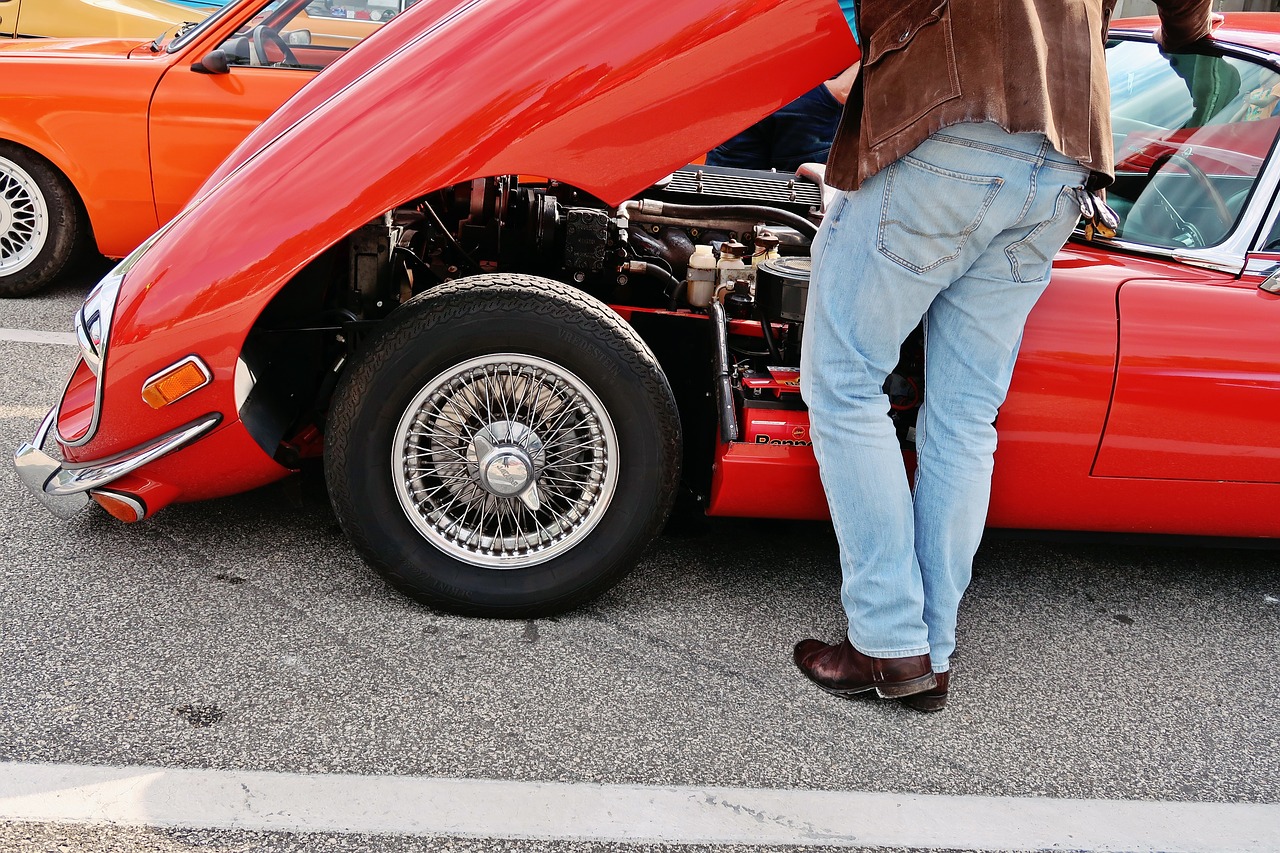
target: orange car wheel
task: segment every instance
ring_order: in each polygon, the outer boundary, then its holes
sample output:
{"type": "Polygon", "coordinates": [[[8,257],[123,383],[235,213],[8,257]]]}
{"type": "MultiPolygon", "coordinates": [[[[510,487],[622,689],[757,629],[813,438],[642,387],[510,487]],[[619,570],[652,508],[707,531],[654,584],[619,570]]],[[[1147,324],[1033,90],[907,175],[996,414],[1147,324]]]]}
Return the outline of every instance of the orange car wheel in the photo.
{"type": "Polygon", "coordinates": [[[82,228],[80,207],[73,190],[61,174],[40,157],[16,145],[0,143],[0,297],[12,297],[28,295],[49,283],[65,268],[76,252],[78,235],[82,228]]]}

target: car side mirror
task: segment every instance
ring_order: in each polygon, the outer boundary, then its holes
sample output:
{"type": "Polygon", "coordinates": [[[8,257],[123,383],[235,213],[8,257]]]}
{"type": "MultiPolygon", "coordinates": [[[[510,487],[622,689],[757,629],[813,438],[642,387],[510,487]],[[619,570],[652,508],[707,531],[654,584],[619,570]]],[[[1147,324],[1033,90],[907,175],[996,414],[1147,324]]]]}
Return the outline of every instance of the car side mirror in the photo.
{"type": "Polygon", "coordinates": [[[308,29],[299,29],[289,31],[284,33],[286,43],[291,46],[308,46],[312,44],[312,32],[308,29]]]}
{"type": "Polygon", "coordinates": [[[216,49],[192,64],[192,70],[198,73],[211,74],[229,74],[230,66],[229,57],[224,50],[216,49]]]}

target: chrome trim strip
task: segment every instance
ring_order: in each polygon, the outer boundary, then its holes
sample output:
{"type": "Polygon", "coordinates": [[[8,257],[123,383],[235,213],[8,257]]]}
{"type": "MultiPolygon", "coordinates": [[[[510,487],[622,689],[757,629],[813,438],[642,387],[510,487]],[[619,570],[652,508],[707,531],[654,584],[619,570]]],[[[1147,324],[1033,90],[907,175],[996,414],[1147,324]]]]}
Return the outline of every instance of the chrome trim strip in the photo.
{"type": "MultiPolygon", "coordinates": [[[[89,339],[84,316],[83,304],[73,318],[73,325],[76,341],[82,352],[82,358],[89,365],[88,359],[83,354],[93,352],[94,348],[89,339]]],[[[89,369],[97,375],[101,370],[101,359],[98,359],[96,368],[91,364],[89,369]]]]}
{"type": "MultiPolygon", "coordinates": [[[[95,390],[94,403],[91,416],[91,421],[84,435],[80,438],[73,441],[63,436],[55,421],[54,431],[57,440],[64,445],[71,447],[78,447],[88,443],[96,433],[99,424],[103,400],[103,389],[104,381],[101,371],[95,375],[95,390]]],[[[81,362],[87,363],[82,355],[73,369],[65,384],[59,400],[59,407],[66,396],[81,362]]]]}
{"type": "Polygon", "coordinates": [[[200,370],[204,380],[200,385],[194,387],[169,403],[175,402],[208,385],[212,380],[212,373],[206,364],[196,354],[192,354],[154,373],[144,381],[142,388],[144,389],[151,383],[162,375],[176,370],[185,364],[192,363],[200,370]]]}
{"type": "MultiPolygon", "coordinates": [[[[74,320],[74,329],[81,354],[81,358],[95,378],[94,404],[90,424],[83,436],[75,440],[67,439],[55,425],[56,438],[63,444],[70,447],[78,447],[87,444],[96,434],[99,424],[104,396],[105,372],[105,364],[109,343],[110,329],[114,313],[114,304],[119,295],[117,287],[116,295],[112,298],[110,306],[98,311],[99,321],[102,326],[102,341],[94,356],[94,363],[90,362],[88,353],[93,353],[94,348],[89,345],[87,327],[83,303],[77,311],[74,320]]],[[[75,374],[75,369],[64,388],[63,400],[75,374]]],[[[115,271],[107,275],[102,281],[109,279],[115,271]]]]}
{"type": "Polygon", "coordinates": [[[210,431],[222,421],[220,413],[212,413],[192,423],[131,449],[104,459],[85,463],[65,464],[46,454],[42,448],[57,414],[56,406],[45,417],[32,440],[21,445],[14,454],[14,465],[22,481],[54,514],[65,518],[75,513],[88,502],[88,490],[104,486],[135,470],[182,447],[210,431]]]}
{"type": "Polygon", "coordinates": [[[1249,257],[1242,274],[1260,276],[1264,278],[1269,277],[1280,271],[1280,257],[1273,256],[1267,257],[1254,255],[1249,257]]]}
{"type": "Polygon", "coordinates": [[[1245,254],[1238,255],[1218,248],[1213,249],[1191,250],[1174,250],[1171,255],[1174,260],[1186,264],[1233,275],[1239,275],[1245,266],[1245,254]]]}

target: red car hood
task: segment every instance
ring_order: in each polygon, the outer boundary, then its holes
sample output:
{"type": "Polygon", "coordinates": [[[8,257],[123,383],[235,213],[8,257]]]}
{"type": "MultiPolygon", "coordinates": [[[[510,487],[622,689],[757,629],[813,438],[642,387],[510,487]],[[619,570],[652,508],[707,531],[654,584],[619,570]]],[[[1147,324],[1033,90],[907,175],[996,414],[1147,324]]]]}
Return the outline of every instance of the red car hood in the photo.
{"type": "MultiPolygon", "coordinates": [[[[555,148],[555,156],[536,173],[575,182],[613,202],[624,199],[851,64],[858,52],[836,0],[701,0],[676,4],[653,0],[603,6],[591,0],[532,4],[524,0],[421,0],[320,75],[247,138],[204,185],[211,188],[270,144],[269,158],[282,162],[324,148],[344,157],[339,137],[379,138],[391,155],[362,160],[361,173],[406,166],[409,159],[456,160],[463,124],[476,147],[501,137],[500,146],[555,148]],[[730,63],[714,43],[738,45],[730,63]],[[692,56],[715,57],[716,65],[700,65],[692,56]],[[385,145],[391,136],[404,144],[385,145]]],[[[532,169],[534,162],[512,163],[496,149],[487,174],[532,169]]]]}
{"type": "MultiPolygon", "coordinates": [[[[110,436],[116,423],[146,423],[159,435],[190,413],[180,405],[153,412],[135,390],[174,354],[200,353],[213,372],[216,404],[229,423],[238,417],[233,391],[237,356],[254,321],[297,271],[365,223],[431,191],[476,178],[506,174],[539,175],[563,181],[612,204],[622,201],[843,69],[857,58],[856,46],[837,0],[634,0],[606,4],[596,0],[420,0],[310,82],[239,147],[129,272],[120,293],[105,381],[130,391],[107,395],[100,434],[110,436]]],[[[121,449],[98,438],[94,454],[121,449]]]]}
{"type": "Polygon", "coordinates": [[[71,57],[98,59],[127,59],[131,51],[143,44],[136,39],[120,39],[21,39],[9,41],[0,41],[0,56],[11,55],[57,59],[65,59],[71,57]]]}

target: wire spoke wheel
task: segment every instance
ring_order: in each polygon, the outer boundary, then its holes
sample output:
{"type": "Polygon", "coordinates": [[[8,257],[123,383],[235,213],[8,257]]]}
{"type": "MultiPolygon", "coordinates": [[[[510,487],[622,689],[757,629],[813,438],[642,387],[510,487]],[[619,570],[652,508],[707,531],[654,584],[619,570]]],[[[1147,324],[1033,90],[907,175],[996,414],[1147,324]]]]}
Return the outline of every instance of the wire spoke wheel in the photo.
{"type": "Polygon", "coordinates": [[[325,476],[337,520],[364,558],[392,584],[421,602],[462,614],[508,618],[546,617],[590,600],[616,584],[633,567],[664,524],[678,485],[682,452],[679,413],[668,380],[646,342],[600,301],[563,283],[516,273],[493,273],[438,285],[401,306],[359,346],[333,394],[325,429],[325,476]]]}
{"type": "Polygon", "coordinates": [[[49,211],[43,194],[31,175],[8,158],[0,157],[0,276],[13,274],[29,265],[41,252],[49,235],[49,211]]]}
{"type": "Polygon", "coordinates": [[[528,355],[494,354],[455,365],[431,379],[407,407],[397,426],[391,461],[399,502],[413,524],[431,543],[456,559],[494,569],[524,568],[548,560],[573,547],[587,536],[608,507],[618,479],[617,435],[607,412],[597,394],[562,366],[528,355]]]}

